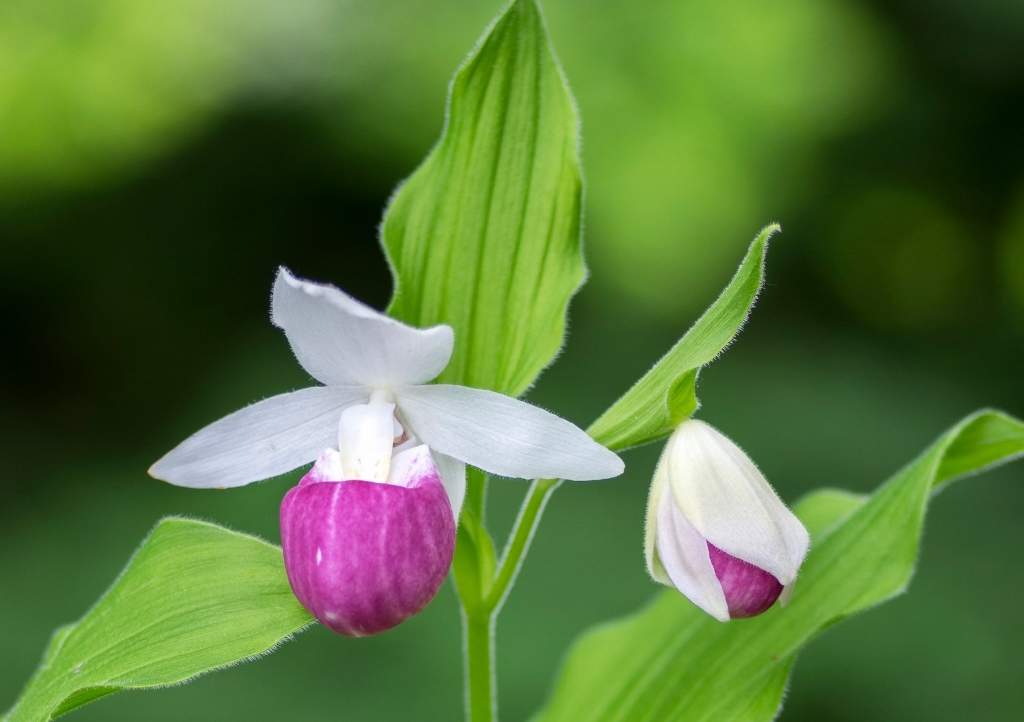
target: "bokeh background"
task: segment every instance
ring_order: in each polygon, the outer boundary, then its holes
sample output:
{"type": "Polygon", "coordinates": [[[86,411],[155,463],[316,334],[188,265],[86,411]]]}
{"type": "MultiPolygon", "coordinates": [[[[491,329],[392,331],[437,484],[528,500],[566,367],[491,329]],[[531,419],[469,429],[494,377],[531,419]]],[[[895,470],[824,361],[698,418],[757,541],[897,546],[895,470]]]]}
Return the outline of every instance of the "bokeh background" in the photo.
{"type": "MultiPolygon", "coordinates": [[[[416,165],[440,133],[447,80],[499,5],[498,0],[3,0],[0,17],[0,709],[14,700],[55,627],[79,617],[111,581],[147,530],[164,514],[193,514],[277,540],[277,505],[294,476],[230,491],[184,491],[146,477],[149,464],[192,431],[245,403],[309,383],[267,317],[269,290],[276,265],[337,284],[382,308],[391,284],[374,230],[389,192],[416,165]]],[[[580,105],[587,182],[586,231],[591,281],[574,303],[569,344],[529,397],[585,426],[665,351],[725,283],[757,229],[777,219],[784,227],[769,254],[769,283],[741,339],[701,377],[702,414],[745,447],[788,501],[822,485],[870,491],[965,413],[990,404],[1024,416],[1024,2],[1004,0],[547,0],[548,25],[580,105]]],[[[1019,720],[1024,706],[1024,468],[1021,464],[950,487],[934,504],[910,594],[828,631],[801,655],[781,720],[1019,720]]],[[[350,641],[315,627],[266,658],[169,690],[121,694],[73,714],[80,720],[456,720],[462,713],[459,612],[448,585],[425,613],[381,637],[350,641]]],[[[623,479],[559,489],[500,623],[498,676],[505,719],[524,719],[541,703],[568,644],[590,624],[634,610],[657,591],[644,573],[641,546],[644,501],[657,447],[629,452],[623,479]]],[[[524,485],[494,483],[488,513],[500,536],[509,526],[524,485]]]]}

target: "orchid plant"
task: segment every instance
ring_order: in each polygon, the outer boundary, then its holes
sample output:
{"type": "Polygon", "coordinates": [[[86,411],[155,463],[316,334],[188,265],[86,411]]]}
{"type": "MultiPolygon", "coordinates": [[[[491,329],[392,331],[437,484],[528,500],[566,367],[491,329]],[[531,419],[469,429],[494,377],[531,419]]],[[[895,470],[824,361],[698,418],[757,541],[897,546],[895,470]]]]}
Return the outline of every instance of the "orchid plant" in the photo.
{"type": "Polygon", "coordinates": [[[283,331],[300,365],[321,384],[254,403],[198,431],[154,464],[150,475],[177,485],[216,490],[306,470],[280,502],[281,547],[215,524],[180,518],[160,520],[112,587],[80,621],[57,630],[40,666],[2,722],[43,722],[122,690],[168,686],[266,653],[315,621],[347,637],[383,633],[421,611],[450,578],[463,608],[467,719],[482,722],[497,718],[494,631],[499,611],[516,578],[547,501],[562,481],[608,479],[622,474],[621,450],[667,439],[650,490],[644,552],[651,579],[666,586],[644,610],[586,633],[570,651],[537,720],[686,720],[768,722],[777,716],[795,656],[810,639],[835,622],[903,592],[911,577],[927,503],[941,485],[1024,454],[1024,423],[996,411],[983,411],[962,420],[870,496],[824,488],[787,507],[747,455],[723,433],[697,419],[696,376],[735,339],[761,290],[772,224],[758,234],[723,292],[659,362],[586,430],[519,399],[563,346],[568,303],[586,276],[580,242],[582,192],[575,106],[549,42],[537,0],[512,0],[497,17],[452,81],[445,130],[436,148],[391,199],[381,227],[382,244],[395,277],[395,295],[382,314],[327,283],[301,279],[281,267],[273,284],[270,320],[283,331]],[[485,492],[491,476],[533,480],[501,554],[484,522],[485,492]]]}

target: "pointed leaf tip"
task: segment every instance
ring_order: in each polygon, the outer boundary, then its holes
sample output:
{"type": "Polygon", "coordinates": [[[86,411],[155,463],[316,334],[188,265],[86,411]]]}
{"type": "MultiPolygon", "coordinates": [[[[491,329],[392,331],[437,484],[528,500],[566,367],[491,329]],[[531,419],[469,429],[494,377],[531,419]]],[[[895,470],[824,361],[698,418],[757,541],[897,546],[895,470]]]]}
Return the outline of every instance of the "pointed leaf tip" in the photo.
{"type": "Polygon", "coordinates": [[[531,0],[520,0],[506,5],[455,77],[450,89],[445,130],[438,145],[391,199],[382,226],[382,242],[395,276],[396,290],[388,313],[418,327],[446,322],[456,330],[456,345],[452,360],[438,381],[492,390],[518,397],[555,357],[563,341],[568,301],[583,282],[585,273],[580,244],[582,184],[578,156],[577,122],[574,104],[549,42],[539,7],[531,0]]]}
{"type": "Polygon", "coordinates": [[[590,427],[589,432],[598,441],[616,451],[651,442],[668,435],[700,406],[695,394],[695,383],[700,369],[715,359],[734,339],[745,323],[763,285],[765,260],[769,239],[781,229],[777,223],[763,228],[750,245],[745,256],[732,279],[716,300],[667,353],[590,427]]]}

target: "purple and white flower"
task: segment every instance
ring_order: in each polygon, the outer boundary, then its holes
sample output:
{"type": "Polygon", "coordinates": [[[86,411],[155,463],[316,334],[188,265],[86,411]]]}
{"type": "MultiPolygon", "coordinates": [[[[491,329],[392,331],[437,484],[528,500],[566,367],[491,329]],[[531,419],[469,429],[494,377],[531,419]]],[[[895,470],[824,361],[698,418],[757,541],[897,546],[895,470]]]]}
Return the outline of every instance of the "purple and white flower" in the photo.
{"type": "Polygon", "coordinates": [[[454,332],[444,324],[422,330],[403,324],[360,303],[333,286],[298,279],[282,267],[275,279],[271,320],[284,331],[301,366],[322,385],[278,395],[239,410],[195,433],[153,465],[150,475],[177,485],[196,488],[236,487],[282,474],[316,460],[316,464],[286,496],[281,507],[282,537],[287,571],[295,594],[316,617],[336,631],[355,636],[383,631],[422,609],[439,589],[452,560],[456,524],[465,494],[467,463],[494,475],[519,478],[605,479],[622,473],[622,461],[573,424],[535,406],[492,391],[445,384],[427,385],[445,369],[453,352],[454,332]]]}
{"type": "Polygon", "coordinates": [[[783,503],[748,456],[728,438],[704,422],[691,419],[680,424],[667,443],[656,470],[648,502],[645,548],[648,571],[656,581],[676,588],[700,608],[720,621],[754,616],[768,610],[778,598],[786,605],[809,546],[809,535],[801,522],[783,503]]]}

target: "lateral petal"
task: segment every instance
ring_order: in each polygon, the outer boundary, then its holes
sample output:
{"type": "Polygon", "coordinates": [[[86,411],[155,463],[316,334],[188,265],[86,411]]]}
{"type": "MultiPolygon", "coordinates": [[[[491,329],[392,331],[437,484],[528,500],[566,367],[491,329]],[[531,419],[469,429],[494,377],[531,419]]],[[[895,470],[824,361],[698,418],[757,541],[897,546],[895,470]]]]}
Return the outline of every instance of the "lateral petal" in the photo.
{"type": "Polygon", "coordinates": [[[366,398],[368,391],[359,387],[330,386],[309,388],[272,397],[241,409],[209,425],[188,438],[155,463],[149,470],[150,476],[181,486],[197,488],[222,488],[239,486],[280,475],[316,459],[324,450],[337,445],[337,428],[342,408],[366,398]]]}
{"type": "Polygon", "coordinates": [[[311,376],[324,384],[374,387],[425,383],[440,374],[450,359],[454,341],[453,329],[444,325],[420,329],[403,324],[361,303],[333,286],[299,279],[281,266],[275,281],[272,302],[272,322],[284,331],[298,361],[311,376]]]}
{"type": "Polygon", "coordinates": [[[399,409],[415,435],[432,448],[492,474],[516,478],[557,478],[571,480],[589,480],[610,478],[622,473],[624,466],[619,457],[595,441],[575,425],[543,409],[495,392],[454,385],[430,385],[394,389],[399,409]]]}

